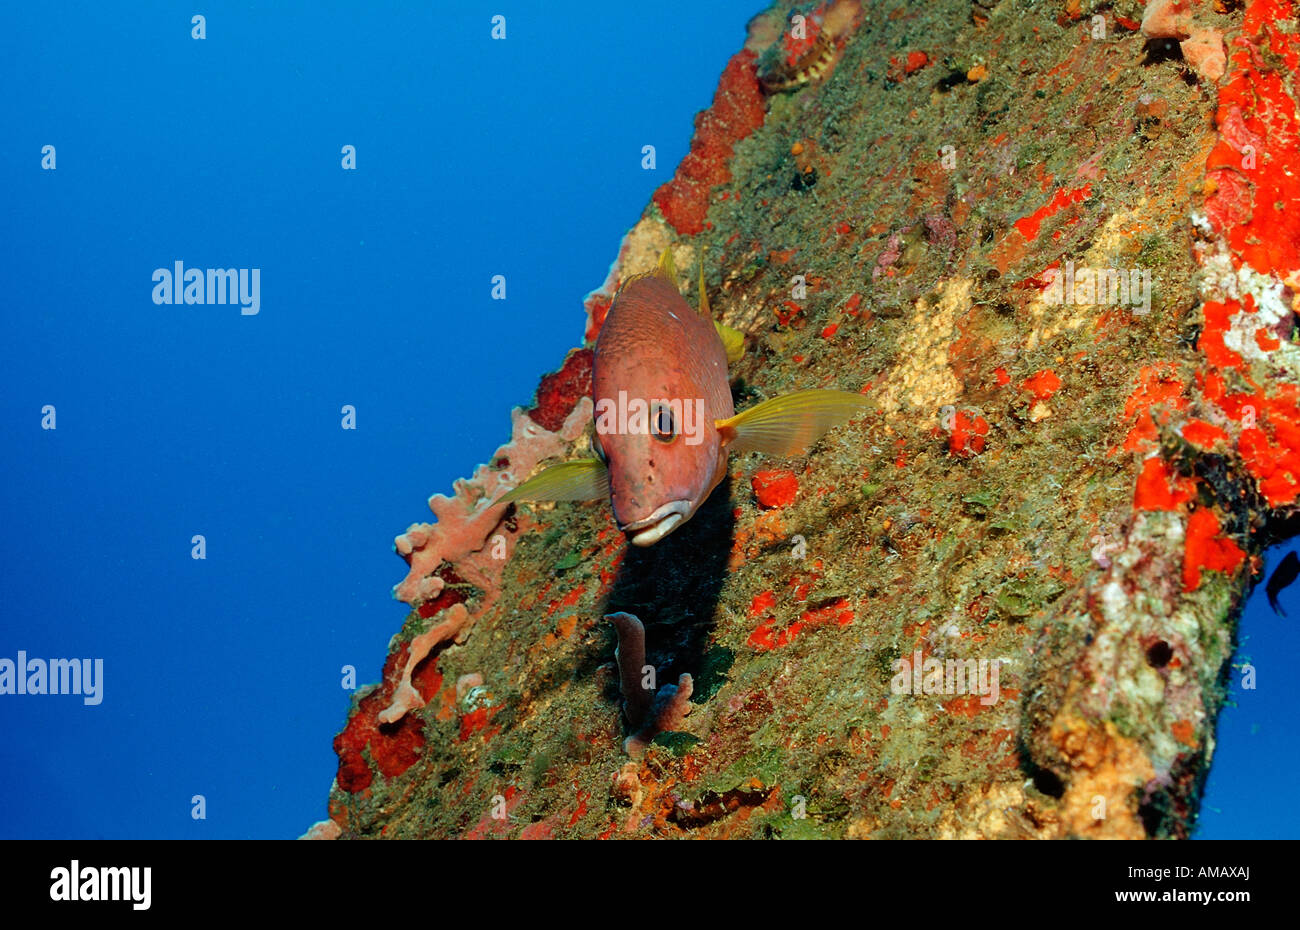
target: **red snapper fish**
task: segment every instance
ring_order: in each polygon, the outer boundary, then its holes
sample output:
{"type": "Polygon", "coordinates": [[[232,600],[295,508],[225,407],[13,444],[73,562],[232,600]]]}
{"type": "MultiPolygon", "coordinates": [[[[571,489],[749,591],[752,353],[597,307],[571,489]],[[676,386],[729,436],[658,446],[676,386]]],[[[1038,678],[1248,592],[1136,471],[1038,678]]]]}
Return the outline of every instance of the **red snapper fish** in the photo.
{"type": "Polygon", "coordinates": [[[850,420],[868,403],[861,394],[832,390],[808,390],[772,398],[737,414],[734,409],[726,366],[744,355],[744,335],[711,318],[700,269],[700,306],[697,312],[681,297],[670,250],[663,251],[656,271],[631,278],[620,287],[598,336],[593,357],[594,450],[599,458],[575,460],[548,467],[499,499],[498,504],[522,500],[545,501],[610,499],[615,519],[634,545],[649,547],[689,520],[727,474],[728,453],[760,452],[776,456],[800,455],[832,428],[850,420]]]}

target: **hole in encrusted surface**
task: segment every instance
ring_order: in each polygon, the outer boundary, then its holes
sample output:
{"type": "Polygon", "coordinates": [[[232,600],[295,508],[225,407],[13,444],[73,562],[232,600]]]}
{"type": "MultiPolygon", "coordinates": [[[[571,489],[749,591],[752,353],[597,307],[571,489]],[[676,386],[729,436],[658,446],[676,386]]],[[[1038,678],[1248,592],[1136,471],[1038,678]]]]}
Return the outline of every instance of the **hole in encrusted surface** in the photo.
{"type": "Polygon", "coordinates": [[[1143,47],[1144,57],[1141,63],[1144,67],[1171,61],[1183,61],[1183,54],[1179,42],[1173,39],[1157,38],[1148,40],[1143,47]]]}
{"type": "Polygon", "coordinates": [[[1040,769],[1033,775],[1033,782],[1036,789],[1046,795],[1059,799],[1064,795],[1065,789],[1064,782],[1054,773],[1047,769],[1040,769]]]}
{"type": "Polygon", "coordinates": [[[1173,651],[1170,645],[1166,641],[1162,640],[1153,644],[1148,648],[1146,653],[1148,663],[1153,667],[1158,668],[1162,668],[1168,665],[1173,656],[1173,651]]]}

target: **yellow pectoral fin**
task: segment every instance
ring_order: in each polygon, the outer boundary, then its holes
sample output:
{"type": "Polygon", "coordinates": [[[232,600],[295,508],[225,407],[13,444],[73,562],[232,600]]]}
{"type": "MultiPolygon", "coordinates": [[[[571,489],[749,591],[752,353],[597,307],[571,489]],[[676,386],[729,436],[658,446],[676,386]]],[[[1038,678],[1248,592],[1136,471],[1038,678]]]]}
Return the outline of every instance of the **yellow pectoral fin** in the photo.
{"type": "Polygon", "coordinates": [[[595,459],[579,459],[550,466],[501,497],[496,503],[508,503],[521,500],[542,501],[567,501],[596,500],[608,497],[610,491],[608,471],[604,463],[595,459]]]}
{"type": "Polygon", "coordinates": [[[656,273],[667,280],[676,289],[680,292],[680,286],[677,278],[677,274],[672,254],[671,247],[663,249],[659,259],[656,273]]]}
{"type": "Polygon", "coordinates": [[[726,354],[728,363],[733,364],[739,361],[743,356],[745,351],[745,338],[743,333],[720,322],[714,321],[714,327],[722,341],[726,354]]]}
{"type": "Polygon", "coordinates": [[[808,390],[767,400],[731,418],[714,422],[730,452],[746,452],[755,451],[778,456],[789,456],[803,453],[829,430],[850,420],[870,404],[862,394],[832,390],[808,390]]]}

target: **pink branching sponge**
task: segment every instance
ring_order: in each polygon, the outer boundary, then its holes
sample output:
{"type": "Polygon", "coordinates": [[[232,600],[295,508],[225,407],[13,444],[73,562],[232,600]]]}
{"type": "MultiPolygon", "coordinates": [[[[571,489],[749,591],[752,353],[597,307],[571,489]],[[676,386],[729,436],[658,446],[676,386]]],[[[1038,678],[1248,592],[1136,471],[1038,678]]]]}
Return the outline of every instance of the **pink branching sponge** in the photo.
{"type": "Polygon", "coordinates": [[[425,698],[412,683],[412,674],[416,666],[439,644],[453,640],[461,643],[467,636],[473,619],[463,604],[457,602],[445,611],[443,620],[411,641],[407,660],[398,683],[394,691],[391,704],[377,715],[379,724],[392,724],[401,719],[407,712],[425,706],[425,698]]]}
{"type": "Polygon", "coordinates": [[[412,683],[413,672],[439,645],[450,640],[464,642],[477,619],[493,607],[499,595],[502,573],[519,534],[529,527],[522,517],[511,527],[502,522],[508,506],[492,502],[523,479],[543,460],[562,453],[568,444],[580,436],[593,413],[590,397],[579,398],[557,431],[549,431],[520,408],[512,410],[513,440],[497,449],[490,461],[505,464],[501,469],[480,464],[471,480],[456,480],[452,497],[436,494],[428,502],[437,519],[435,524],[415,524],[395,540],[395,549],[411,567],[406,577],[394,590],[394,597],[415,606],[437,600],[447,582],[438,571],[448,563],[457,575],[484,592],[472,614],[463,604],[453,603],[441,612],[445,618],[412,641],[391,703],[378,714],[379,723],[393,724],[411,710],[423,707],[427,699],[412,683]]]}
{"type": "Polygon", "coordinates": [[[1178,41],[1185,61],[1200,76],[1216,82],[1225,75],[1227,60],[1222,33],[1218,29],[1199,24],[1197,14],[1206,15],[1210,14],[1210,3],[1203,3],[1198,11],[1191,0],[1150,0],[1145,8],[1141,24],[1141,32],[1149,39],[1168,39],[1178,41]]]}
{"type": "Polygon", "coordinates": [[[429,507],[438,520],[433,524],[415,524],[395,540],[395,549],[411,566],[406,578],[393,590],[396,598],[411,605],[438,597],[446,583],[434,573],[444,562],[451,563],[461,577],[492,595],[497,590],[502,569],[519,534],[501,526],[500,534],[506,547],[504,557],[495,557],[490,542],[507,509],[491,502],[528,476],[529,472],[545,459],[563,453],[567,444],[579,438],[592,415],[590,398],[580,398],[557,432],[550,432],[517,407],[512,412],[512,440],[496,450],[490,461],[509,463],[502,470],[487,464],[478,466],[472,479],[455,481],[453,497],[436,494],[429,499],[429,507]]]}

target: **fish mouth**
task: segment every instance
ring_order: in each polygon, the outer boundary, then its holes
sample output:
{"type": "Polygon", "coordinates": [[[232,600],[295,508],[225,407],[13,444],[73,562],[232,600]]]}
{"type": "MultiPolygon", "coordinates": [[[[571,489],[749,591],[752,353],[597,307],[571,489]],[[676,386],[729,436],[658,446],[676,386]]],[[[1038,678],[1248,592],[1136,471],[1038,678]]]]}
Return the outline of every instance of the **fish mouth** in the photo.
{"type": "Polygon", "coordinates": [[[629,535],[631,544],[639,546],[649,546],[666,536],[689,516],[691,509],[691,500],[676,500],[660,506],[648,517],[620,526],[621,530],[629,535]]]}

